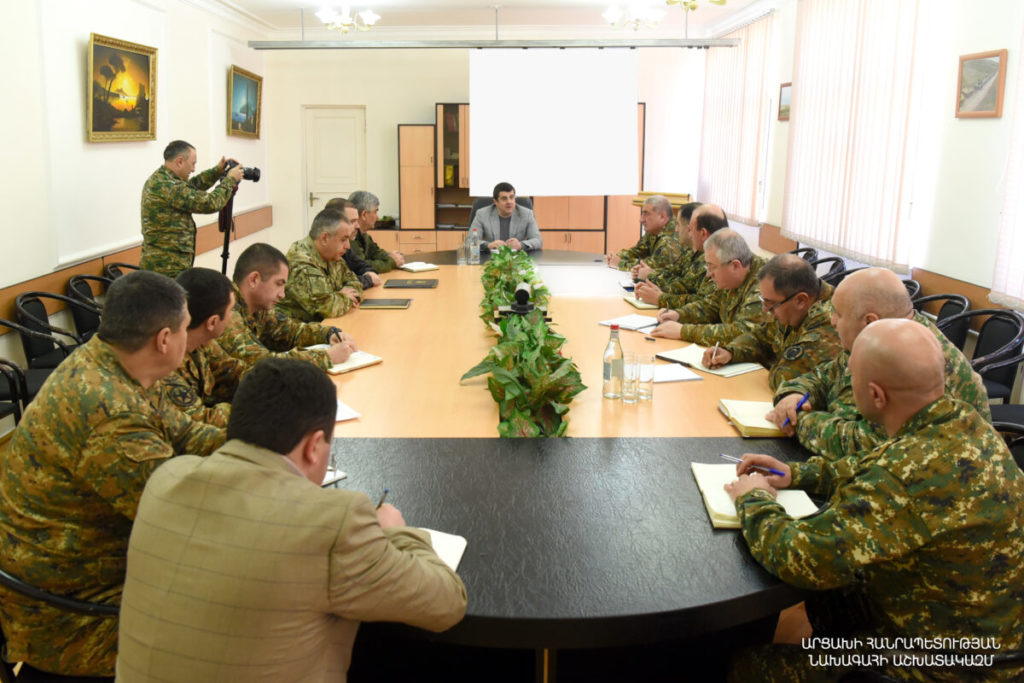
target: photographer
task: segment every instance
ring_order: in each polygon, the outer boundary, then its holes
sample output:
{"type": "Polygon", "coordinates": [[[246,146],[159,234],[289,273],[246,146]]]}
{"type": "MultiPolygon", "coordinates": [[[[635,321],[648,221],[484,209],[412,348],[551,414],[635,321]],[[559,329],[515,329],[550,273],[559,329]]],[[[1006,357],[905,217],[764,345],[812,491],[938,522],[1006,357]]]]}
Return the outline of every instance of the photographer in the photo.
{"type": "Polygon", "coordinates": [[[195,168],[197,156],[195,148],[185,141],[177,140],[170,143],[164,151],[164,164],[149,177],[143,188],[141,202],[141,217],[143,240],[140,264],[141,268],[161,273],[173,278],[194,264],[196,227],[191,213],[216,213],[230,200],[244,172],[243,166],[236,164],[224,173],[229,161],[222,157],[217,165],[189,179],[195,168]],[[206,192],[219,178],[221,183],[212,191],[206,192]]]}

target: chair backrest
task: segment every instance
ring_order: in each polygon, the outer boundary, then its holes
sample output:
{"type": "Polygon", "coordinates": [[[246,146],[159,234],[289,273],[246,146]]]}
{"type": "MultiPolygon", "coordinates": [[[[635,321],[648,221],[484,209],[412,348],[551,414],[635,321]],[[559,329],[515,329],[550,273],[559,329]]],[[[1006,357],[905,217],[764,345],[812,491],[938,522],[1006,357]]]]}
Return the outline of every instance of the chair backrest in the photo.
{"type": "Polygon", "coordinates": [[[139,270],[139,265],[115,262],[104,265],[104,274],[111,280],[115,280],[129,270],[139,270]]]}
{"type": "Polygon", "coordinates": [[[825,275],[821,276],[821,280],[831,285],[836,286],[842,282],[847,276],[853,273],[867,268],[866,266],[836,271],[834,265],[825,275]]]}
{"type": "Polygon", "coordinates": [[[792,250],[789,253],[798,255],[806,261],[811,262],[815,261],[818,257],[818,253],[817,249],[809,247],[805,247],[792,250]]]}
{"type": "MultiPolygon", "coordinates": [[[[478,197],[473,200],[469,218],[468,227],[472,226],[473,221],[478,210],[494,204],[493,198],[489,197],[478,197]]],[[[532,198],[527,196],[516,196],[516,204],[532,211],[533,207],[532,198]]]]}
{"type": "Polygon", "coordinates": [[[903,282],[911,299],[915,297],[919,294],[921,290],[921,286],[919,282],[915,280],[911,279],[904,279],[903,282]]]}
{"type": "MultiPolygon", "coordinates": [[[[1004,312],[990,316],[980,329],[972,363],[980,372],[989,364],[1019,354],[1024,344],[1024,321],[1017,312],[1004,312]]],[[[982,374],[985,379],[1007,386],[1012,387],[1019,364],[1012,364],[998,368],[987,370],[982,374]]]]}
{"type": "Polygon", "coordinates": [[[823,280],[828,276],[837,274],[846,270],[845,261],[840,257],[836,256],[819,258],[809,262],[820,275],[819,265],[830,265],[826,272],[821,276],[823,280]]]}
{"type": "Polygon", "coordinates": [[[97,282],[101,287],[101,291],[105,290],[113,282],[110,278],[99,276],[77,274],[70,277],[66,290],[66,294],[70,297],[88,304],[99,307],[101,306],[97,300],[91,282],[97,282]]]}
{"type": "MultiPolygon", "coordinates": [[[[953,316],[966,311],[970,309],[970,302],[965,296],[957,294],[935,294],[913,299],[913,307],[919,311],[924,310],[925,304],[933,302],[942,302],[937,315],[936,323],[943,323],[953,316]]],[[[951,324],[943,324],[940,328],[949,341],[961,351],[964,350],[970,324],[970,318],[963,318],[951,324]]]]}
{"type": "Polygon", "coordinates": [[[41,299],[32,292],[27,292],[19,295],[16,299],[16,310],[18,322],[26,328],[38,333],[43,336],[20,334],[23,350],[29,367],[36,367],[35,361],[54,352],[57,346],[51,335],[50,329],[40,321],[48,321],[48,313],[41,299]]]}

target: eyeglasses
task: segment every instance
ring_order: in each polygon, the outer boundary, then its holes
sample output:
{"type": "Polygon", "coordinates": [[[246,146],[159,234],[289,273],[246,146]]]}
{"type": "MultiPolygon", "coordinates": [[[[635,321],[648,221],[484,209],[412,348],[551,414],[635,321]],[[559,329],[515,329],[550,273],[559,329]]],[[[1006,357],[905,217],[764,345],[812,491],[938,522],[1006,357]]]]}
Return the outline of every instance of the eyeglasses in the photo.
{"type": "Polygon", "coordinates": [[[791,300],[802,292],[798,291],[783,299],[785,300],[774,302],[767,300],[759,294],[758,297],[765,312],[771,313],[775,309],[791,300]]]}

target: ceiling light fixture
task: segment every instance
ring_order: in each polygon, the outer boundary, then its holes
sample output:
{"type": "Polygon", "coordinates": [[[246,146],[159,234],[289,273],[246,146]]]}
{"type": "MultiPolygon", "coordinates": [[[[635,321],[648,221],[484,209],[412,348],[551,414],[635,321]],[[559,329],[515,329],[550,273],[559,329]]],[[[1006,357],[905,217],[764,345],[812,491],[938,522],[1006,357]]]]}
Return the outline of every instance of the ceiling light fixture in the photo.
{"type": "Polygon", "coordinates": [[[633,4],[623,10],[616,6],[610,6],[602,15],[609,25],[615,28],[631,27],[636,32],[640,27],[651,28],[657,26],[665,14],[664,10],[652,8],[638,4],[633,4]]]}
{"type": "Polygon", "coordinates": [[[346,34],[353,30],[362,31],[368,31],[381,17],[369,9],[360,12],[353,16],[348,6],[343,6],[340,12],[331,6],[324,6],[315,15],[330,29],[346,34]]]}

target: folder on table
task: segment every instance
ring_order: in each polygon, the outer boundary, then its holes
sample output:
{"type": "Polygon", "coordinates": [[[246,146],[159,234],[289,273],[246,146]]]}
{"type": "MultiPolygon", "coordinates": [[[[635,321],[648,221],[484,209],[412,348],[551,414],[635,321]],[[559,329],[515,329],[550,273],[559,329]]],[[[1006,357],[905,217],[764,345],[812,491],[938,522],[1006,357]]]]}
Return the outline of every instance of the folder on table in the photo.
{"type": "Polygon", "coordinates": [[[411,299],[385,298],[375,298],[371,299],[363,299],[359,305],[359,309],[407,309],[412,301],[411,299]]]}
{"type": "Polygon", "coordinates": [[[341,374],[382,362],[382,358],[360,350],[353,352],[345,362],[333,365],[327,372],[331,374],[341,374]]]}
{"type": "MultiPolygon", "coordinates": [[[[691,463],[691,468],[705,504],[713,528],[740,529],[740,522],[733,502],[723,486],[737,479],[735,465],[726,463],[721,464],[691,463]]],[[[815,513],[818,509],[805,491],[797,489],[779,491],[776,499],[791,518],[802,518],[815,513]]]]}
{"type": "Polygon", "coordinates": [[[719,409],[729,420],[744,438],[758,437],[771,438],[786,436],[775,424],[769,421],[764,416],[775,407],[770,401],[756,401],[721,399],[719,403],[719,409]]]}
{"type": "Polygon", "coordinates": [[[415,279],[392,278],[384,282],[383,288],[409,288],[418,289],[435,288],[438,284],[438,279],[415,279]]]}
{"type": "Polygon", "coordinates": [[[403,270],[410,272],[421,272],[440,269],[438,265],[419,261],[409,262],[400,267],[403,270]]]}
{"type": "Polygon", "coordinates": [[[657,357],[667,361],[678,362],[699,371],[724,377],[731,377],[761,369],[763,367],[756,363],[731,363],[715,369],[708,368],[703,365],[703,358],[706,348],[695,344],[656,353],[657,357]]]}

